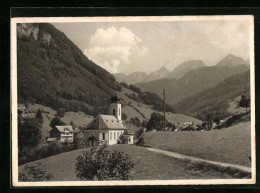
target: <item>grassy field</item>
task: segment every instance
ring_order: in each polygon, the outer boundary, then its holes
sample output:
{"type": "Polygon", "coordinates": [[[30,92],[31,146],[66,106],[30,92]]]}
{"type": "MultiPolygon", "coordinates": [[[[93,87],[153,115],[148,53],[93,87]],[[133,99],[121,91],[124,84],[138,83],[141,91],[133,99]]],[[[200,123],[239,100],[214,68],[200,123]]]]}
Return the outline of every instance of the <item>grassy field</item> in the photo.
{"type": "MultiPolygon", "coordinates": [[[[232,178],[232,177],[219,171],[214,170],[206,168],[198,168],[198,166],[188,163],[173,159],[173,158],[146,150],[145,148],[133,145],[116,145],[112,146],[109,146],[109,150],[114,150],[121,151],[125,153],[130,155],[134,164],[134,168],[130,171],[134,181],[135,180],[161,180],[184,179],[219,179],[232,178]]],[[[73,181],[78,180],[75,173],[75,169],[76,157],[83,153],[81,152],[89,149],[80,149],[77,150],[60,154],[44,159],[33,162],[32,163],[40,162],[43,168],[48,172],[52,173],[54,177],[52,180],[57,181],[73,181]]],[[[23,172],[24,165],[19,166],[19,172],[23,172]]]]}
{"type": "MultiPolygon", "coordinates": [[[[194,122],[195,126],[196,124],[200,124],[203,122],[198,119],[194,118],[193,117],[181,114],[174,114],[170,112],[166,112],[166,119],[171,122],[177,125],[178,121],[180,126],[183,126],[185,122],[194,122]]],[[[151,116],[152,113],[155,112],[155,111],[151,109],[144,106],[135,106],[140,112],[144,114],[145,117],[149,120],[151,116]]],[[[157,110],[156,112],[158,112],[157,110]]]]}
{"type": "Polygon", "coordinates": [[[249,158],[251,155],[251,147],[250,140],[251,142],[250,131],[250,122],[245,122],[231,127],[220,130],[215,130],[200,132],[202,131],[194,131],[172,132],[149,132],[145,133],[143,137],[145,142],[145,146],[171,151],[210,160],[242,165],[247,166],[251,166],[249,158]]]}

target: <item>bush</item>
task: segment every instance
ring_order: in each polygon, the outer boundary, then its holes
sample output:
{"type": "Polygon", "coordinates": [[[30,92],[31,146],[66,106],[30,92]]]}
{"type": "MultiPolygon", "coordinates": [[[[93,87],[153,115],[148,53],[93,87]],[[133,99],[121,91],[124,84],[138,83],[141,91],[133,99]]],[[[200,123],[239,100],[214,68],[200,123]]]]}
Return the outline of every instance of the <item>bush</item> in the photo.
{"type": "Polygon", "coordinates": [[[23,164],[41,159],[51,156],[59,154],[59,153],[71,151],[77,148],[76,147],[74,144],[62,143],[58,141],[55,141],[48,144],[44,145],[43,145],[40,147],[33,148],[25,154],[23,156],[19,156],[18,164],[20,165],[23,164]]]}
{"type": "Polygon", "coordinates": [[[35,165],[32,164],[30,165],[27,164],[24,169],[24,172],[18,174],[18,180],[21,181],[27,181],[25,182],[34,181],[48,181],[52,179],[53,177],[54,176],[50,173],[47,173],[46,170],[45,170],[40,167],[42,165],[39,163],[35,165]]]}
{"type": "Polygon", "coordinates": [[[120,85],[126,88],[129,88],[128,84],[124,82],[121,82],[120,85]]]}
{"type": "Polygon", "coordinates": [[[130,170],[133,168],[133,164],[130,160],[130,159],[129,155],[125,154],[122,152],[115,151],[111,152],[107,150],[105,145],[104,145],[100,147],[94,147],[89,151],[87,151],[83,152],[83,155],[77,157],[76,169],[76,173],[77,177],[81,180],[127,180],[131,178],[129,174],[130,170]]]}
{"type": "Polygon", "coordinates": [[[130,121],[133,125],[134,125],[138,127],[140,127],[141,123],[140,119],[138,117],[132,118],[131,116],[130,121]]]}

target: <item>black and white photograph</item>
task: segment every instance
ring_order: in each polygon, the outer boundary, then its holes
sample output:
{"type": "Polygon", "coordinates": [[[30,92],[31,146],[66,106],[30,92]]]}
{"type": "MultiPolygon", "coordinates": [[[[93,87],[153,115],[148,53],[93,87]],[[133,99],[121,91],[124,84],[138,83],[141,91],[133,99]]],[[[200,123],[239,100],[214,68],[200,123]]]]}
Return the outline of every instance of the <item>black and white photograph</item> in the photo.
{"type": "Polygon", "coordinates": [[[256,180],[255,127],[254,17],[250,15],[213,16],[159,16],[101,17],[11,18],[11,93],[12,117],[12,184],[17,187],[30,186],[89,186],[154,185],[245,184],[254,184],[256,180]]]}

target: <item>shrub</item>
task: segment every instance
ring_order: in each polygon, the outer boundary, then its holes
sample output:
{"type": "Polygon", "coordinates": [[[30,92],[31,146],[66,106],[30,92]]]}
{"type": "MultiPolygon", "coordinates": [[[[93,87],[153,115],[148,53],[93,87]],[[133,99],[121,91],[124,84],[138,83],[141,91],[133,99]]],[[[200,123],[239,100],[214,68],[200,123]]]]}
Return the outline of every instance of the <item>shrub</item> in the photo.
{"type": "Polygon", "coordinates": [[[133,164],[130,160],[130,159],[129,155],[125,154],[122,152],[115,151],[111,152],[107,150],[105,145],[104,145],[100,147],[93,147],[90,151],[86,151],[81,155],[77,157],[76,169],[76,173],[77,177],[81,180],[127,180],[131,178],[129,174],[130,170],[133,168],[133,164]]]}
{"type": "Polygon", "coordinates": [[[27,164],[24,169],[24,172],[18,174],[18,177],[19,181],[48,181],[52,179],[53,177],[54,176],[50,173],[47,173],[46,170],[45,170],[40,167],[42,165],[39,163],[35,165],[32,164],[30,165],[27,164]]]}
{"type": "Polygon", "coordinates": [[[62,143],[58,141],[55,141],[48,144],[44,145],[43,145],[40,147],[33,148],[28,152],[22,156],[19,156],[19,160],[18,161],[19,165],[23,164],[37,160],[45,158],[51,156],[59,154],[59,153],[71,151],[77,148],[76,147],[74,144],[62,143]]]}

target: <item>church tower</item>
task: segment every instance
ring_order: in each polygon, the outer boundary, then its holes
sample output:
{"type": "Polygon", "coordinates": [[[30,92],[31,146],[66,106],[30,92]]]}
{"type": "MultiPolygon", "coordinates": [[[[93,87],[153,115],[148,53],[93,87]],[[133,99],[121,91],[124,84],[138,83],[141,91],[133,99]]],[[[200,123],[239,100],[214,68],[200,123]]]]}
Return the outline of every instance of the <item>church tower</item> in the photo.
{"type": "Polygon", "coordinates": [[[120,101],[116,95],[112,97],[111,98],[109,108],[109,114],[115,116],[116,119],[120,121],[121,121],[121,113],[122,115],[121,109],[121,105],[120,101]]]}

